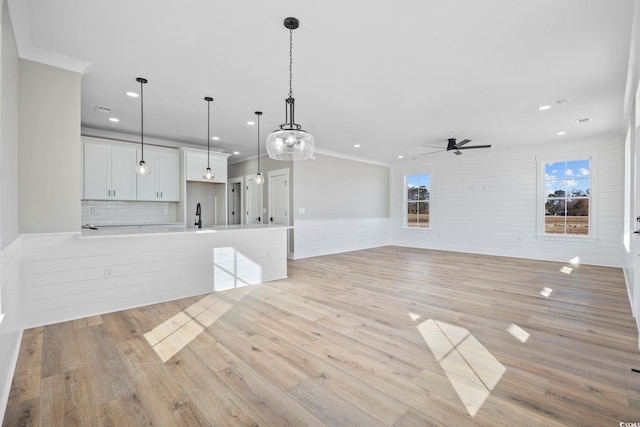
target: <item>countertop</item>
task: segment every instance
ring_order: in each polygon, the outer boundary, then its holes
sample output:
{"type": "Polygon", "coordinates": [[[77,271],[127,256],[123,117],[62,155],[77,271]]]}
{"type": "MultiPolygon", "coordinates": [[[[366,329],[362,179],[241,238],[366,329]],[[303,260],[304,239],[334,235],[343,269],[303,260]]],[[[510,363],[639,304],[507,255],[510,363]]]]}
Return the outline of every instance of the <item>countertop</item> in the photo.
{"type": "Polygon", "coordinates": [[[183,234],[207,234],[223,232],[264,229],[292,229],[293,226],[268,224],[252,224],[244,225],[230,225],[210,227],[198,229],[199,228],[189,228],[174,226],[150,225],[136,226],[131,225],[123,226],[98,226],[97,230],[89,229],[82,229],[79,238],[95,238],[116,237],[158,235],[183,234]]]}

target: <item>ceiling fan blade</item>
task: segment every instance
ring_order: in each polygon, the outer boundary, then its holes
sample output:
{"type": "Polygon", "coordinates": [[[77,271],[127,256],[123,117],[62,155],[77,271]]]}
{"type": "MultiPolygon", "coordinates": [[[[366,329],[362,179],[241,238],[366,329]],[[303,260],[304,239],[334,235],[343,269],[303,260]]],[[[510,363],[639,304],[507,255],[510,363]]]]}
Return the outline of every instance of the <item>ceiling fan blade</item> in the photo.
{"type": "Polygon", "coordinates": [[[465,139],[456,144],[456,147],[460,148],[462,146],[472,141],[468,139],[465,139]]]}
{"type": "Polygon", "coordinates": [[[470,146],[462,147],[458,147],[459,150],[471,149],[484,148],[489,148],[492,146],[490,145],[478,145],[474,146],[470,146]]]}
{"type": "Polygon", "coordinates": [[[437,146],[425,145],[421,145],[421,147],[432,148],[444,149],[443,148],[442,146],[437,146]]]}
{"type": "MultiPolygon", "coordinates": [[[[421,156],[429,155],[445,151],[447,150],[441,149],[436,151],[426,153],[422,153],[421,156]]],[[[438,148],[440,148],[439,146],[438,148]]]]}
{"type": "Polygon", "coordinates": [[[460,151],[456,150],[454,153],[456,154],[454,155],[459,155],[464,154],[460,151]]]}

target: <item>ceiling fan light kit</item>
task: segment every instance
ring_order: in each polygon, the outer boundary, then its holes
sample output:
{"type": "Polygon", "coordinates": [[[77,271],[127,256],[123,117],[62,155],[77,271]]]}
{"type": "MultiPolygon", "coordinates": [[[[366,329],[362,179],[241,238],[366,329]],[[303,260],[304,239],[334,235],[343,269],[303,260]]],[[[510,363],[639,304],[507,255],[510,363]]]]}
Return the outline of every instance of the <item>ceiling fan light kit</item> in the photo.
{"type": "Polygon", "coordinates": [[[315,139],[311,134],[303,130],[301,125],[295,123],[294,110],[295,112],[292,85],[292,38],[293,30],[299,28],[299,21],[297,18],[289,17],[284,20],[284,26],[290,31],[289,68],[289,92],[288,96],[285,100],[286,105],[285,114],[285,123],[279,126],[279,128],[268,135],[266,143],[267,152],[270,158],[277,160],[289,161],[304,160],[312,158],[315,147],[315,139]]]}

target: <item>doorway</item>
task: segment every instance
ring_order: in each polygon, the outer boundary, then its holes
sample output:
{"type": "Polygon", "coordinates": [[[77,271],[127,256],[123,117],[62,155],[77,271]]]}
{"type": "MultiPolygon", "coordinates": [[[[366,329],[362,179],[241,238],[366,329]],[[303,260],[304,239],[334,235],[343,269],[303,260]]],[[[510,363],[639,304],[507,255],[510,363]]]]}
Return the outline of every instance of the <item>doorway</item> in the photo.
{"type": "Polygon", "coordinates": [[[228,225],[237,225],[242,224],[243,200],[242,196],[243,180],[242,176],[237,178],[228,179],[228,225]]]}

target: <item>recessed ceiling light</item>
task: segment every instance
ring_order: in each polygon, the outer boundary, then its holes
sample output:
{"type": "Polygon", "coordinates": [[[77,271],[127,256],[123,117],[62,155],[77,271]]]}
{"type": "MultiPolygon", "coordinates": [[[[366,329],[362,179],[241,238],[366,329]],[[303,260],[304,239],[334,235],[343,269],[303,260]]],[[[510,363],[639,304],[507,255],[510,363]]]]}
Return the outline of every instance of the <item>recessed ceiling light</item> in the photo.
{"type": "Polygon", "coordinates": [[[359,144],[354,144],[354,148],[360,148],[361,145],[359,144]]]}
{"type": "Polygon", "coordinates": [[[126,95],[133,98],[138,98],[139,96],[139,94],[135,92],[126,92],[126,95]]]}
{"type": "Polygon", "coordinates": [[[578,124],[586,124],[590,122],[592,120],[589,118],[585,118],[581,119],[577,119],[576,122],[578,124]]]}
{"type": "Polygon", "coordinates": [[[560,136],[562,135],[564,135],[567,133],[564,131],[560,131],[555,134],[560,136]]]}
{"type": "Polygon", "coordinates": [[[538,108],[540,111],[544,111],[549,109],[552,107],[549,105],[543,105],[545,106],[541,106],[538,108]]]}
{"type": "Polygon", "coordinates": [[[234,151],[233,153],[234,155],[238,155],[241,153],[237,151],[234,151]]]}
{"type": "Polygon", "coordinates": [[[251,126],[255,125],[255,122],[251,121],[247,121],[247,123],[246,121],[247,125],[251,126]]]}
{"type": "Polygon", "coordinates": [[[211,137],[211,139],[216,141],[220,140],[220,137],[216,136],[212,136],[214,137],[211,137]]]}
{"type": "Polygon", "coordinates": [[[113,122],[117,122],[121,121],[119,119],[114,117],[110,117],[109,120],[109,121],[113,122]]]}
{"type": "Polygon", "coordinates": [[[403,155],[399,155],[398,158],[401,159],[405,157],[403,155]]]}

